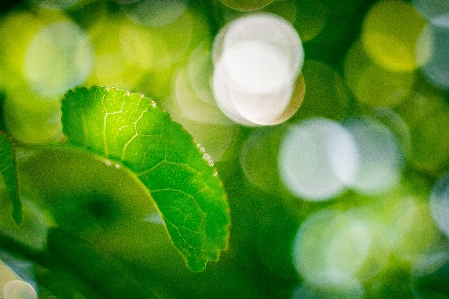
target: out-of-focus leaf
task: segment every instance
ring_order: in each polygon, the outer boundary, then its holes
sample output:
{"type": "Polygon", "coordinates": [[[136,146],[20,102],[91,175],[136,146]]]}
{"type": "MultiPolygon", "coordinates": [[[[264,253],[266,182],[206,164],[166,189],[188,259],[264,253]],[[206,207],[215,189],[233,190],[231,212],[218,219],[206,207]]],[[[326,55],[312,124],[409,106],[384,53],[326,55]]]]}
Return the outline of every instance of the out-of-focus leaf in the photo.
{"type": "Polygon", "coordinates": [[[148,189],[158,207],[174,245],[178,248],[186,260],[189,268],[194,271],[204,270],[207,261],[218,260],[220,252],[226,248],[229,232],[229,209],[222,183],[209,156],[198,146],[193,141],[192,137],[177,123],[171,120],[170,115],[157,106],[155,102],[139,94],[131,93],[121,89],[98,87],[85,88],[81,87],[68,92],[62,102],[62,120],[64,133],[71,144],[120,163],[133,172],[148,189]]]}
{"type": "Polygon", "coordinates": [[[49,253],[61,259],[50,265],[50,269],[65,272],[66,270],[75,275],[75,284],[79,291],[85,294],[93,295],[92,291],[101,295],[101,298],[144,298],[153,299],[155,298],[149,289],[139,283],[133,275],[117,260],[110,256],[97,252],[89,243],[82,239],[69,234],[63,230],[54,227],[49,229],[48,234],[48,249],[49,253]],[[56,263],[62,261],[62,266],[56,263]],[[58,269],[58,267],[64,266],[58,269]]]}

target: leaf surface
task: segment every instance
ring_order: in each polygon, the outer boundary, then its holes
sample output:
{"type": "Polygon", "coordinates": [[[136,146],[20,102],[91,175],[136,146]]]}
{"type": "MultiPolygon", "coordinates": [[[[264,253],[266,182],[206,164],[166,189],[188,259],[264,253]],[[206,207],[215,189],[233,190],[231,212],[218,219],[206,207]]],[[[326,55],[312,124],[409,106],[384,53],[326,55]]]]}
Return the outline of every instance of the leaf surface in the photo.
{"type": "Polygon", "coordinates": [[[160,212],[173,243],[180,251],[186,260],[189,268],[194,271],[202,271],[208,261],[217,260],[221,251],[226,249],[229,232],[229,209],[222,183],[208,155],[195,144],[189,134],[152,100],[143,96],[120,89],[99,87],[84,88],[80,87],[68,92],[62,102],[62,115],[63,131],[69,143],[111,160],[119,162],[134,173],[148,189],[160,212]]]}
{"type": "Polygon", "coordinates": [[[5,132],[0,132],[0,174],[5,184],[12,202],[13,207],[13,211],[12,215],[17,224],[20,224],[22,220],[22,209],[18,191],[18,183],[16,166],[15,149],[12,141],[9,136],[4,133],[5,132]]]}

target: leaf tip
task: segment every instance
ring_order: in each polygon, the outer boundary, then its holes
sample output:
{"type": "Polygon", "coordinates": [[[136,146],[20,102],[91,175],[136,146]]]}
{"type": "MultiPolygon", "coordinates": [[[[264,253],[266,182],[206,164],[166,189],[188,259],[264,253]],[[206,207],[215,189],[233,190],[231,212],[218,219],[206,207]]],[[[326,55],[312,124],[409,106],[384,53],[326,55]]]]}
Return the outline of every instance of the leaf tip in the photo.
{"type": "Polygon", "coordinates": [[[23,217],[21,203],[19,203],[19,205],[15,207],[14,208],[12,214],[13,218],[18,226],[19,225],[22,223],[23,219],[23,217]]]}
{"type": "Polygon", "coordinates": [[[191,261],[187,263],[188,268],[192,271],[198,273],[204,271],[206,268],[206,262],[204,261],[191,261]]]}

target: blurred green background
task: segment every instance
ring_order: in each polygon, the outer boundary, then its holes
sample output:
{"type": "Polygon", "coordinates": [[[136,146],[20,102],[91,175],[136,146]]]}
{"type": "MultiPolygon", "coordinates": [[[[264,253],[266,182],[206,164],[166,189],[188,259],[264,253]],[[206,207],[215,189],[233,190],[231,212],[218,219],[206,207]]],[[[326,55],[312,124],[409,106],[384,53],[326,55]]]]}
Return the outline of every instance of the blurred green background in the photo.
{"type": "MultiPolygon", "coordinates": [[[[46,234],[46,214],[35,207],[31,197],[25,211],[29,221],[15,229],[9,214],[8,200],[3,195],[0,226],[0,298],[142,298],[146,289],[159,298],[449,298],[449,56],[449,2],[445,0],[343,0],[339,1],[319,0],[210,0],[136,1],[53,0],[1,1],[0,6],[0,128],[12,136],[21,147],[61,143],[60,101],[66,91],[77,86],[113,86],[144,94],[157,102],[187,129],[212,158],[228,193],[232,221],[229,249],[202,273],[191,273],[170,243],[157,216],[137,224],[107,228],[83,217],[81,205],[65,211],[64,224],[78,233],[75,237],[62,229],[46,234]],[[47,247],[45,255],[35,255],[33,249],[47,247]]],[[[38,165],[45,189],[63,176],[61,157],[43,156],[23,167],[38,165]]],[[[124,191],[110,174],[98,170],[91,183],[99,187],[96,176],[107,177],[112,197],[126,202],[116,213],[120,218],[126,209],[134,209],[140,195],[124,191]]],[[[76,182],[82,168],[75,161],[70,182],[76,182]]],[[[59,205],[80,195],[76,192],[52,204],[59,205]]]]}

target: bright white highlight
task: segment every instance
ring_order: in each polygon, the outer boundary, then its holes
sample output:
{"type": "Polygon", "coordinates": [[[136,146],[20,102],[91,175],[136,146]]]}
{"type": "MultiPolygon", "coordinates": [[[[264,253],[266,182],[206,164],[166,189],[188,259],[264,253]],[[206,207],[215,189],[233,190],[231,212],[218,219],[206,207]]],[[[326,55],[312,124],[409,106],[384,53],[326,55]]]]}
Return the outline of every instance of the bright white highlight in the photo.
{"type": "Polygon", "coordinates": [[[281,51],[288,62],[288,67],[293,75],[298,74],[304,61],[304,54],[301,41],[297,33],[291,24],[277,15],[271,14],[253,14],[239,19],[229,24],[225,29],[224,35],[216,37],[219,39],[224,38],[221,47],[215,41],[214,56],[220,56],[230,48],[241,43],[251,41],[259,41],[267,45],[271,45],[277,48],[281,51]]]}
{"type": "Polygon", "coordinates": [[[294,194],[302,198],[309,200],[323,200],[332,198],[337,196],[344,191],[346,184],[354,180],[359,164],[359,157],[357,145],[349,132],[342,126],[336,122],[322,118],[316,118],[307,120],[291,127],[286,134],[280,146],[279,159],[279,165],[280,175],[286,187],[294,194]]]}
{"type": "Polygon", "coordinates": [[[261,94],[275,92],[281,89],[289,78],[288,62],[282,54],[277,48],[260,41],[243,42],[231,47],[225,52],[224,59],[231,78],[232,82],[236,88],[240,88],[250,93],[261,94]]]}
{"type": "Polygon", "coordinates": [[[24,63],[24,75],[30,86],[35,92],[44,97],[58,97],[64,94],[68,90],[84,82],[89,75],[92,67],[93,56],[93,52],[90,41],[85,32],[74,23],[70,21],[61,21],[52,23],[40,29],[30,42],[25,54],[24,63]]]}
{"type": "Polygon", "coordinates": [[[38,299],[37,294],[33,287],[29,284],[23,281],[19,280],[14,280],[6,283],[4,287],[4,299],[38,299]]]}
{"type": "Polygon", "coordinates": [[[159,213],[160,212],[154,211],[146,217],[145,216],[144,221],[150,222],[151,223],[160,225],[164,225],[164,221],[159,213]]]}
{"type": "Polygon", "coordinates": [[[267,125],[279,123],[285,120],[285,114],[281,119],[280,116],[288,109],[289,116],[293,115],[299,107],[302,101],[296,101],[298,106],[293,109],[289,106],[298,76],[304,60],[304,55],[302,45],[297,33],[291,24],[276,15],[268,14],[254,14],[235,20],[222,29],[216,37],[212,54],[215,66],[212,82],[214,95],[221,110],[233,121],[246,125],[267,125]]]}

